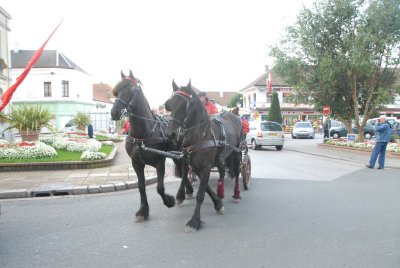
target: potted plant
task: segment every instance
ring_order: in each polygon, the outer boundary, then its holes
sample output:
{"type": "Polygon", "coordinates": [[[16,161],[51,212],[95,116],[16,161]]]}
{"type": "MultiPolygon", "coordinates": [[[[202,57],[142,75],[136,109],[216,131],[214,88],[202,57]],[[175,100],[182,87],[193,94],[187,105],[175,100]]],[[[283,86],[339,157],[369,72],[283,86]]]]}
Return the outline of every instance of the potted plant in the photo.
{"type": "Polygon", "coordinates": [[[55,117],[47,108],[43,108],[40,106],[31,106],[27,105],[17,109],[12,109],[10,113],[6,115],[6,120],[10,126],[4,130],[13,129],[17,129],[21,135],[22,141],[37,141],[41,128],[45,127],[54,132],[54,126],[49,122],[55,117]]]}
{"type": "Polygon", "coordinates": [[[76,127],[76,129],[83,131],[85,131],[86,126],[90,123],[90,119],[89,115],[83,112],[77,112],[77,114],[73,117],[73,121],[76,127]]]}
{"type": "Polygon", "coordinates": [[[0,58],[0,69],[8,68],[8,67],[4,59],[2,58],[0,58]]]}

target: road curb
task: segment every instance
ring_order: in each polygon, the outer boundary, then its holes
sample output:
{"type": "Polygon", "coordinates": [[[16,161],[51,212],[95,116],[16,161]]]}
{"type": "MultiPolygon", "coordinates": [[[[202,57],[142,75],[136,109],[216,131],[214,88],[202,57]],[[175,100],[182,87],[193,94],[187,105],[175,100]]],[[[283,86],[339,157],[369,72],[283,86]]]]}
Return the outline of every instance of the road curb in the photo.
{"type": "MultiPolygon", "coordinates": [[[[32,198],[37,197],[65,196],[70,195],[81,195],[86,194],[105,193],[133,189],[138,187],[138,181],[129,181],[124,183],[107,184],[101,185],[78,186],[62,187],[48,187],[45,185],[40,187],[36,187],[30,190],[26,189],[0,190],[0,199],[32,198]]],[[[149,185],[157,182],[157,176],[153,176],[145,179],[145,184],[149,185]]]]}
{"type": "MultiPolygon", "coordinates": [[[[285,148],[286,151],[290,151],[300,153],[311,155],[315,156],[322,157],[329,159],[333,159],[350,162],[360,164],[365,164],[365,162],[357,161],[347,158],[334,156],[330,155],[326,155],[317,153],[300,151],[301,150],[289,149],[285,148]]],[[[400,167],[397,166],[385,165],[385,168],[396,169],[400,169],[400,167]]]]}

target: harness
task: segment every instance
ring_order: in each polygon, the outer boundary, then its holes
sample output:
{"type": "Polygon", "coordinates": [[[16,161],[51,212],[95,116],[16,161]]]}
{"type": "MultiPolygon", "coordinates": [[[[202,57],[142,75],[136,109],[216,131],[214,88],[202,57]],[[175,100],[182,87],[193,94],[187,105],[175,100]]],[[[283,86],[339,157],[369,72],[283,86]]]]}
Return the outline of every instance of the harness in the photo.
{"type": "MultiPolygon", "coordinates": [[[[229,155],[232,149],[237,149],[240,153],[240,150],[226,143],[226,132],[223,124],[218,116],[214,116],[207,121],[202,122],[194,126],[187,128],[185,128],[187,117],[182,121],[175,118],[171,116],[171,120],[177,122],[180,130],[180,134],[184,133],[190,130],[200,126],[204,124],[208,124],[208,127],[205,127],[203,132],[200,136],[205,137],[208,128],[213,139],[209,140],[201,140],[189,146],[182,148],[182,152],[190,161],[190,157],[193,153],[198,152],[202,150],[217,147],[221,147],[222,149],[218,157],[222,162],[229,155]],[[211,126],[209,125],[211,121],[213,122],[220,128],[221,138],[217,139],[213,130],[211,126]]],[[[186,112],[191,102],[192,96],[184,91],[179,90],[174,92],[172,96],[174,95],[183,97],[187,103],[186,108],[186,112]]]]}
{"type": "Polygon", "coordinates": [[[131,91],[133,95],[128,103],[123,100],[119,98],[116,98],[115,102],[120,102],[124,108],[121,111],[121,119],[128,114],[133,117],[139,118],[140,119],[154,122],[153,126],[147,137],[143,138],[134,137],[131,131],[129,133],[126,139],[126,142],[132,143],[136,145],[139,159],[143,165],[145,163],[141,153],[146,146],[156,145],[161,144],[165,144],[165,150],[166,148],[166,139],[164,131],[162,126],[166,127],[167,123],[165,119],[153,113],[155,119],[145,117],[132,113],[132,107],[134,103],[135,98],[139,91],[135,88],[140,86],[136,81],[130,78],[126,77],[125,79],[129,79],[133,82],[132,84],[131,91]],[[150,137],[156,132],[157,125],[161,126],[160,127],[161,137],[150,137]]]}

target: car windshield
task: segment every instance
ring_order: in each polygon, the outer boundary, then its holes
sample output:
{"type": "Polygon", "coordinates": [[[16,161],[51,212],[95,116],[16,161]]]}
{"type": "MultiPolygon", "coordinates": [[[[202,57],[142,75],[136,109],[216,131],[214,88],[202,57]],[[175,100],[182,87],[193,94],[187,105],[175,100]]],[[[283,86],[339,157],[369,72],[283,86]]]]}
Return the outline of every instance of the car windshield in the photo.
{"type": "Polygon", "coordinates": [[[295,128],[312,128],[312,127],[311,123],[307,122],[298,122],[295,124],[295,128]]]}
{"type": "Polygon", "coordinates": [[[282,127],[278,124],[273,122],[263,122],[265,123],[261,123],[261,130],[264,131],[282,131],[282,127]]]}

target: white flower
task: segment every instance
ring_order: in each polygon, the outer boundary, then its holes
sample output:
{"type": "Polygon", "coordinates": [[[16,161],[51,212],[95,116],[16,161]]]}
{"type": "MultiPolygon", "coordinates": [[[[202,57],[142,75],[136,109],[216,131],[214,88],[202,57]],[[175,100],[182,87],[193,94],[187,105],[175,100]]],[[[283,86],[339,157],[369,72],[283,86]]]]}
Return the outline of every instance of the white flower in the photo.
{"type": "Polygon", "coordinates": [[[81,156],[81,160],[83,161],[98,160],[104,159],[108,156],[105,153],[99,152],[84,151],[81,156]]]}
{"type": "Polygon", "coordinates": [[[110,141],[104,141],[103,140],[102,145],[107,146],[114,146],[114,142],[110,141]]]}

